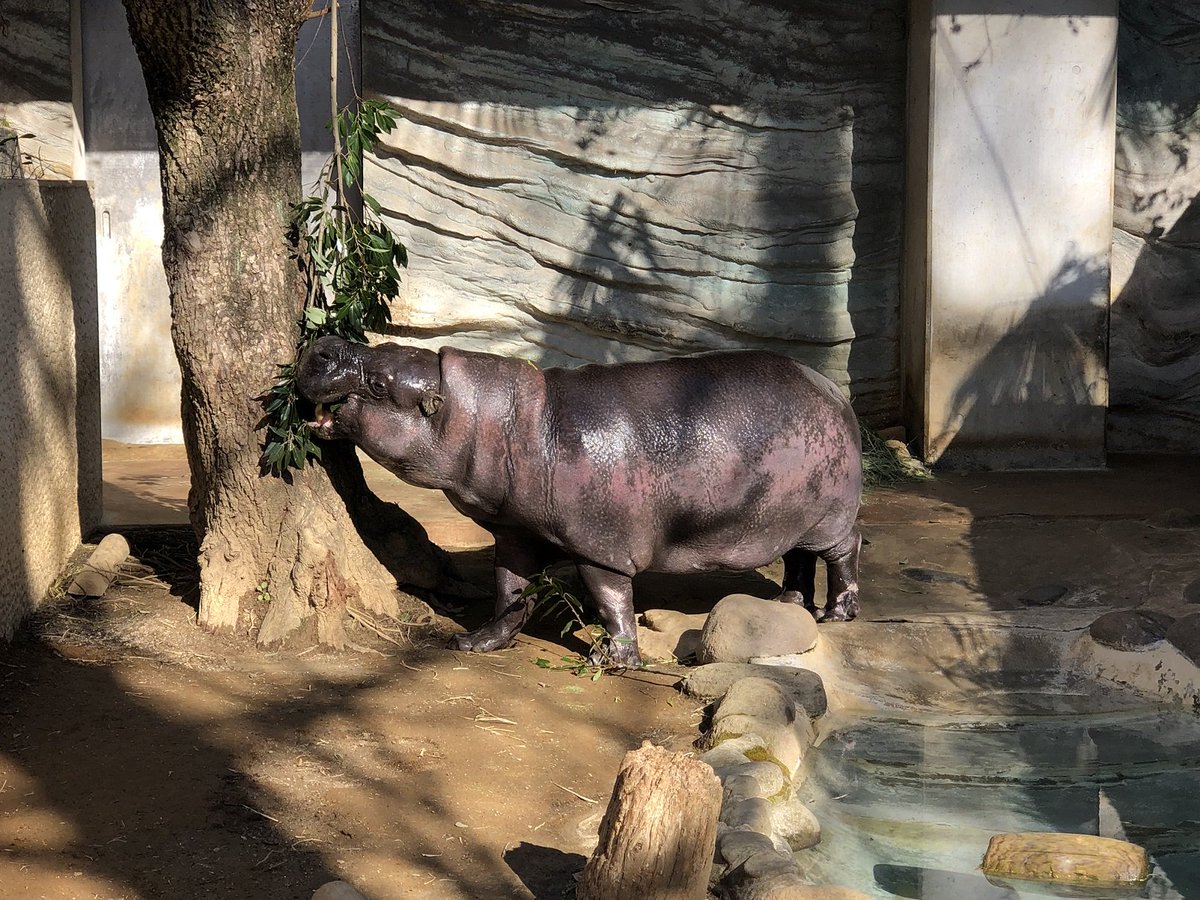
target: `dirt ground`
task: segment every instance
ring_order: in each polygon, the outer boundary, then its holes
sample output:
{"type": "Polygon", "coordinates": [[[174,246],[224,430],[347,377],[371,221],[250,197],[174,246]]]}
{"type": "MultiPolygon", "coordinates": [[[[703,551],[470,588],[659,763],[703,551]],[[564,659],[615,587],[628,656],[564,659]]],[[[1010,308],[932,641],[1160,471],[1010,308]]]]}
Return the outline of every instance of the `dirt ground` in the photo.
{"type": "MultiPolygon", "coordinates": [[[[555,663],[572,650],[533,635],[506,652],[482,656],[446,651],[444,629],[425,629],[403,650],[354,625],[352,640],[377,649],[367,653],[268,653],[197,630],[193,606],[152,577],[124,577],[101,602],[70,603],[39,614],[0,663],[0,896],[28,898],[306,898],[325,881],[344,878],[372,897],[567,897],[591,846],[622,755],[645,739],[683,750],[694,740],[700,713],[671,687],[674,677],[644,673],[593,680],[534,664],[539,657],[555,663]]],[[[141,534],[143,548],[161,535],[141,534]]]]}
{"type": "MultiPolygon", "coordinates": [[[[134,567],[101,602],[59,604],[39,613],[0,658],[0,898],[307,898],[322,883],[343,877],[371,898],[555,898],[571,896],[624,753],[648,739],[675,749],[689,749],[703,712],[676,692],[672,675],[642,672],[593,680],[535,664],[579,651],[583,645],[558,642],[559,624],[545,621],[509,651],[481,656],[444,650],[446,628],[482,622],[483,605],[411,633],[402,649],[355,625],[350,637],[374,649],[365,653],[270,653],[196,629],[188,531],[180,526],[187,471],[176,457],[105,456],[108,527],[155,521],[157,527],[127,531],[145,568],[134,567]]],[[[1130,460],[1098,473],[947,477],[928,485],[875,494],[864,507],[864,617],[887,621],[928,609],[1013,609],[1028,589],[1061,582],[1071,605],[1106,607],[1152,604],[1179,614],[1194,611],[1200,595],[1200,469],[1193,460],[1130,460]],[[902,574],[922,566],[955,576],[932,584],[902,574]]],[[[643,579],[638,586],[638,607],[663,605],[695,612],[735,589],[769,596],[775,585],[758,574],[739,578],[643,579]]],[[[437,541],[452,545],[464,577],[486,588],[489,556],[473,532],[427,498],[409,498],[437,541]]]]}

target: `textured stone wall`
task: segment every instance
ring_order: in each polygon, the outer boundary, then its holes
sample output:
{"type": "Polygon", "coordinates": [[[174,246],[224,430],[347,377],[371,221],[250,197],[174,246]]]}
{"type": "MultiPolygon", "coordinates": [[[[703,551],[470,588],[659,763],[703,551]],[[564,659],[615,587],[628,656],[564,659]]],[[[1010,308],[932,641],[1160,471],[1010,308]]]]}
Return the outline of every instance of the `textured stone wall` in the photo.
{"type": "Polygon", "coordinates": [[[39,4],[0,0],[0,116],[21,132],[36,135],[21,142],[22,149],[36,157],[35,177],[68,179],[74,177],[76,152],[78,142],[72,99],[71,12],[69,0],[48,0],[39,4]]]}
{"type": "Polygon", "coordinates": [[[1117,139],[1110,360],[1109,450],[1148,452],[1200,452],[1200,7],[1192,0],[1164,0],[1154,3],[1121,3],[1118,56],[1117,139]]]}
{"type": "Polygon", "coordinates": [[[857,411],[871,420],[894,420],[898,409],[897,329],[903,185],[904,1],[873,0],[852,4],[782,0],[662,0],[656,3],[372,1],[363,5],[364,88],[392,103],[402,121],[366,165],[366,182],[411,252],[411,269],[395,310],[398,333],[433,346],[446,344],[518,354],[548,365],[631,359],[725,347],[765,347],[797,356],[853,390],[857,411]]]}
{"type": "Polygon", "coordinates": [[[94,216],[90,194],[84,183],[0,179],[0,384],[6,386],[0,399],[0,481],[5,485],[0,494],[0,639],[8,636],[24,614],[37,605],[84,533],[99,524],[101,509],[100,442],[94,216]]]}

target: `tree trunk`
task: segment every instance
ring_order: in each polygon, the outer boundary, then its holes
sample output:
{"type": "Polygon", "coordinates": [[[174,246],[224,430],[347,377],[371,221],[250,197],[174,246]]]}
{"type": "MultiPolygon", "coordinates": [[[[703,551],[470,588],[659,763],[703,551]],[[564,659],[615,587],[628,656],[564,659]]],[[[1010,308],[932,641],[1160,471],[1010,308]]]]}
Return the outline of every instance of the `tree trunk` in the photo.
{"type": "Polygon", "coordinates": [[[382,504],[370,496],[351,448],[328,447],[327,463],[281,479],[260,472],[261,436],[255,430],[264,413],[256,398],[276,379],[276,365],[293,358],[305,290],[285,237],[291,206],[300,196],[300,141],[294,82],[294,52],[298,31],[312,0],[125,0],[131,33],[144,73],[158,136],[164,213],[163,257],[170,291],[174,347],[182,370],[182,422],[191,473],[190,518],[201,542],[200,622],[209,628],[256,630],[260,643],[279,642],[317,612],[321,639],[336,646],[344,642],[340,614],[348,603],[393,616],[400,610],[396,582],[423,588],[434,588],[446,575],[446,557],[430,544],[421,526],[394,506],[387,516],[392,554],[381,561],[356,534],[354,519],[383,515],[382,504]]]}
{"type": "Polygon", "coordinates": [[[578,900],[704,900],[714,858],[722,785],[710,766],[697,760],[644,742],[639,749],[626,754],[600,829],[600,845],[586,865],[577,892],[578,900]]]}

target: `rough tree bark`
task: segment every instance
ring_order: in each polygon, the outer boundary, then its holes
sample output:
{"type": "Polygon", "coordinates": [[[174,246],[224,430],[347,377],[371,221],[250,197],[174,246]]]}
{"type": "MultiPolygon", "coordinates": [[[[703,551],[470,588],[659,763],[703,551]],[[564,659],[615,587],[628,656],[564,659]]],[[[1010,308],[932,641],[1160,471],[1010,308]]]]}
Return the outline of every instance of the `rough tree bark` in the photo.
{"type": "Polygon", "coordinates": [[[640,748],[625,754],[600,830],[598,847],[586,865],[576,892],[580,900],[704,900],[714,857],[722,791],[720,781],[711,767],[697,760],[644,742],[640,748]]]}
{"type": "Polygon", "coordinates": [[[293,355],[305,290],[285,239],[290,205],[300,197],[300,140],[294,84],[294,53],[299,27],[310,11],[311,0],[125,0],[130,30],[144,73],[158,136],[164,213],[163,257],[170,291],[173,341],[182,372],[182,422],[192,479],[188,510],[201,543],[200,623],[214,629],[256,629],[260,643],[280,642],[315,614],[321,642],[343,645],[342,614],[347,602],[389,616],[400,612],[396,583],[431,589],[446,579],[446,560],[412,518],[370,495],[352,449],[327,445],[325,465],[294,474],[288,481],[260,473],[259,395],[275,380],[275,365],[293,355]],[[358,523],[381,535],[369,549],[355,531],[358,523]]]}

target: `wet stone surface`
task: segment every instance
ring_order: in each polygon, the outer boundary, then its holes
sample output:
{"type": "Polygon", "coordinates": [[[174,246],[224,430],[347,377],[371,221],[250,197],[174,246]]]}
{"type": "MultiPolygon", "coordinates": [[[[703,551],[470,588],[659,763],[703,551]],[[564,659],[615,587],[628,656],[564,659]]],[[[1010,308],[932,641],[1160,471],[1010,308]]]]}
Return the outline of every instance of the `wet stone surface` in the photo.
{"type": "Polygon", "coordinates": [[[1194,664],[1200,665],[1200,613],[1194,613],[1174,622],[1167,631],[1167,638],[1173,646],[1177,649],[1194,664]]]}
{"type": "Polygon", "coordinates": [[[1186,585],[1183,591],[1183,600],[1188,603],[1193,604],[1200,605],[1200,577],[1186,585]]]}
{"type": "Polygon", "coordinates": [[[1139,651],[1148,649],[1162,642],[1175,618],[1166,613],[1138,609],[1134,610],[1117,610],[1100,616],[1089,628],[1090,635],[1097,642],[1105,646],[1124,651],[1139,651]]]}
{"type": "Polygon", "coordinates": [[[954,584],[970,588],[972,582],[965,576],[956,573],[921,567],[907,567],[900,570],[900,574],[907,579],[924,584],[954,584]]]}
{"type": "Polygon", "coordinates": [[[1126,839],[1147,849],[1159,868],[1146,897],[1200,897],[1200,871],[1189,856],[1200,842],[1194,798],[1200,795],[1200,774],[1192,766],[1200,754],[1200,719],[1187,712],[1131,708],[1091,714],[1088,702],[1065,698],[1057,714],[993,716],[981,719],[933,713],[859,718],[834,727],[810,758],[810,777],[798,795],[820,819],[823,841],[807,853],[809,877],[890,890],[903,896],[1012,898],[1026,893],[988,892],[975,873],[992,836],[1007,832],[1104,833],[1104,807],[1114,810],[1126,839]],[[897,890],[911,878],[922,890],[918,895],[897,890]],[[936,870],[913,866],[917,860],[936,861],[936,870]]]}
{"type": "Polygon", "coordinates": [[[1020,603],[1026,606],[1038,607],[1051,605],[1063,598],[1069,590],[1068,586],[1061,584],[1048,584],[1031,588],[1023,591],[1018,599],[1020,603]]]}

